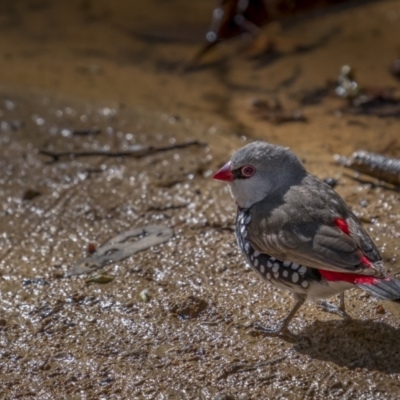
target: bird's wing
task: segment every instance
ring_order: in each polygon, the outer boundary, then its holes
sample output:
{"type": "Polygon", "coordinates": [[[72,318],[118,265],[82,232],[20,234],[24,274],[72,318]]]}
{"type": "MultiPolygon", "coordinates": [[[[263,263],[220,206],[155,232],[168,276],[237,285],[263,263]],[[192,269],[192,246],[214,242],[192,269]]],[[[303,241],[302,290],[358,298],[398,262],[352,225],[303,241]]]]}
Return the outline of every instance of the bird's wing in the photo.
{"type": "Polygon", "coordinates": [[[372,262],[382,262],[381,256],[378,250],[373,242],[367,233],[361,225],[360,221],[353,215],[355,214],[351,213],[346,219],[348,225],[351,238],[356,242],[358,246],[366,257],[372,262]]]}
{"type": "Polygon", "coordinates": [[[283,261],[287,260],[314,268],[347,273],[354,273],[379,277],[384,274],[382,261],[378,251],[370,238],[357,221],[350,215],[345,219],[340,219],[345,223],[348,230],[338,227],[333,220],[331,224],[311,222],[299,224],[295,224],[288,222],[280,226],[279,232],[267,229],[249,232],[248,239],[257,250],[275,257],[283,261]]]}

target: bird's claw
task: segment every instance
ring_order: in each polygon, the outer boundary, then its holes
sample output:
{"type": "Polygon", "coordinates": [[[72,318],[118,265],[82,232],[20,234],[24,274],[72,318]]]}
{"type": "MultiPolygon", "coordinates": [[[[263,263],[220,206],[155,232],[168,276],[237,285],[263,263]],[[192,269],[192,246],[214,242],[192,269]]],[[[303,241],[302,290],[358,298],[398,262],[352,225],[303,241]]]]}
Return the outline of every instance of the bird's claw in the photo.
{"type": "Polygon", "coordinates": [[[269,336],[280,337],[284,337],[296,340],[297,338],[298,340],[298,336],[292,333],[285,325],[281,325],[276,328],[268,328],[263,326],[256,322],[253,326],[254,329],[263,333],[269,336]]]}
{"type": "Polygon", "coordinates": [[[352,319],[346,312],[339,307],[333,304],[326,301],[322,301],[317,304],[319,309],[326,312],[338,315],[346,321],[351,321],[352,319]]]}

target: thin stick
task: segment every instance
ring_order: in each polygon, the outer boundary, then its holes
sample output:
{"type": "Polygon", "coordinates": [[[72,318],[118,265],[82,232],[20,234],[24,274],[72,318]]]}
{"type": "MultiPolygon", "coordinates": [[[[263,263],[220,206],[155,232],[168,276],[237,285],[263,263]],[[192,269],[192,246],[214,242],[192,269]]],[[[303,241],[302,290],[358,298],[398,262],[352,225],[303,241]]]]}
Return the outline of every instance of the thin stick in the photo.
{"type": "Polygon", "coordinates": [[[288,357],[284,356],[279,358],[272,360],[267,361],[258,363],[253,365],[238,364],[234,364],[229,366],[229,369],[225,370],[223,374],[218,378],[221,378],[225,377],[228,375],[238,373],[247,372],[252,371],[265,366],[272,365],[281,361],[282,361],[288,357]]]}
{"type": "Polygon", "coordinates": [[[41,149],[38,153],[51,157],[55,163],[56,162],[63,157],[75,158],[82,157],[103,156],[110,157],[131,157],[140,158],[148,156],[156,153],[168,151],[176,149],[186,148],[192,146],[200,146],[204,147],[208,145],[206,143],[202,143],[196,140],[162,147],[158,147],[148,146],[137,150],[116,152],[102,151],[103,150],[97,151],[71,152],[54,152],[46,150],[41,149]]]}

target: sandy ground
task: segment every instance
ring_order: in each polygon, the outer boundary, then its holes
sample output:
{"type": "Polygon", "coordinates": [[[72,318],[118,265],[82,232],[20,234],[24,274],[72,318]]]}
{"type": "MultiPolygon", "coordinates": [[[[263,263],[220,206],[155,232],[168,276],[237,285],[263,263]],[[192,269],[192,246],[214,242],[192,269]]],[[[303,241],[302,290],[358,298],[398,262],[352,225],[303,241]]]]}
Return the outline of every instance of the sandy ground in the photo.
{"type": "Polygon", "coordinates": [[[233,228],[235,207],[225,186],[209,177],[229,156],[249,140],[262,139],[289,146],[304,160],[308,169],[321,178],[338,178],[337,190],[363,220],[392,274],[400,276],[400,212],[399,191],[354,179],[354,173],[334,164],[333,154],[349,155],[354,150],[363,149],[400,157],[399,119],[339,113],[344,101],[328,97],[318,104],[301,107],[309,121],[274,125],[250,113],[253,100],[280,101],[287,110],[298,109],[301,94],[336,79],[340,66],[347,63],[354,67],[361,86],[390,86],[400,93],[400,83],[388,73],[388,66],[400,53],[400,1],[382,1],[290,24],[285,30],[276,25],[266,29],[276,42],[279,56],[247,60],[239,54],[244,43],[237,40],[221,45],[194,71],[183,73],[184,67],[200,47],[213,2],[149,1],[143,6],[121,1],[80,1],[20,0],[0,3],[0,86],[0,398],[8,399],[398,399],[400,395],[400,304],[377,301],[356,289],[347,293],[347,307],[354,320],[348,324],[317,309],[312,303],[302,308],[292,325],[294,331],[310,339],[295,342],[266,337],[250,328],[256,320],[270,326],[284,317],[293,304],[290,296],[266,285],[246,265],[235,243],[233,228]],[[118,232],[150,224],[163,224],[175,230],[171,240],[104,269],[114,280],[105,284],[87,282],[88,276],[65,278],[72,265],[86,253],[90,242],[97,246],[118,232]],[[38,151],[128,150],[143,146],[163,146],[195,139],[207,144],[152,155],[144,158],[108,157],[63,158],[55,162],[38,151]],[[89,136],[75,136],[73,131],[97,127],[102,133],[89,136]],[[298,51],[299,46],[319,42],[308,51],[298,51]],[[138,295],[146,289],[149,295],[148,302],[138,295]]]}

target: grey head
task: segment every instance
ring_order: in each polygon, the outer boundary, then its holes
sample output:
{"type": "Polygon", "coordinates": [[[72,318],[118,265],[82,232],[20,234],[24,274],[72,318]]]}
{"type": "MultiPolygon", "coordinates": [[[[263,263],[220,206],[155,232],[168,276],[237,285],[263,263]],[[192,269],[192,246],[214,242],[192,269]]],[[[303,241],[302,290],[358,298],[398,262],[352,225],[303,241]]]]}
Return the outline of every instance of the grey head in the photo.
{"type": "Polygon", "coordinates": [[[214,179],[223,180],[229,183],[232,195],[240,208],[249,208],[254,204],[259,202],[278,190],[286,191],[293,185],[300,183],[307,173],[299,158],[287,148],[262,141],[257,141],[249,144],[240,149],[232,156],[231,160],[214,175],[214,179]]]}

